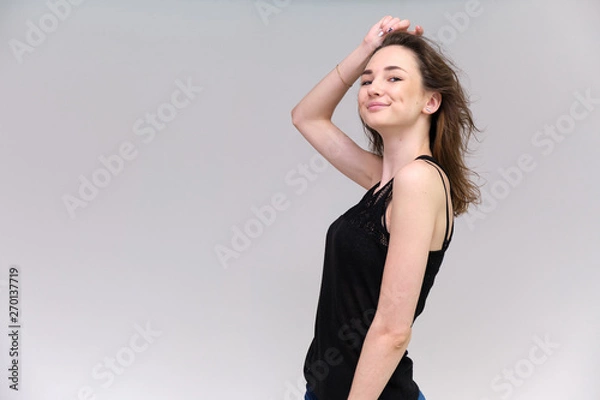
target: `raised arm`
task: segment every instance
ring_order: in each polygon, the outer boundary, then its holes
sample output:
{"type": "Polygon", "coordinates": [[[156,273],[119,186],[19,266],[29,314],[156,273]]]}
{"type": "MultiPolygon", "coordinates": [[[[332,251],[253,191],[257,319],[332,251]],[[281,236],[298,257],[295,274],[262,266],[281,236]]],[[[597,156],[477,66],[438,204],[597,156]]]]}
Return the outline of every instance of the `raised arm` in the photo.
{"type": "MultiPolygon", "coordinates": [[[[349,178],[365,188],[370,188],[380,180],[382,171],[382,161],[380,157],[360,147],[334,124],[331,119],[335,109],[352,84],[357,80],[367,64],[370,56],[375,48],[379,46],[386,34],[394,30],[407,30],[410,25],[410,21],[386,16],[376,23],[369,31],[359,46],[326,75],[292,110],[292,121],[294,125],[313,147],[322,155],[337,169],[349,178]]],[[[413,33],[422,35],[422,30],[418,27],[413,33]]]]}

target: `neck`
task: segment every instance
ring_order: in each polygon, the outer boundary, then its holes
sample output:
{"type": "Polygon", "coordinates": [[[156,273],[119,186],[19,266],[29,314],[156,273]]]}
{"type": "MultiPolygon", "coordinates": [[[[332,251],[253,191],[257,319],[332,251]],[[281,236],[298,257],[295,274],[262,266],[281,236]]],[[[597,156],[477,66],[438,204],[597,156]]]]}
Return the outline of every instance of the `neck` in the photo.
{"type": "Polygon", "coordinates": [[[381,183],[384,184],[394,177],[399,170],[420,155],[431,155],[429,136],[429,130],[427,126],[427,129],[415,129],[411,131],[406,131],[400,134],[390,134],[382,135],[384,145],[381,183]]]}

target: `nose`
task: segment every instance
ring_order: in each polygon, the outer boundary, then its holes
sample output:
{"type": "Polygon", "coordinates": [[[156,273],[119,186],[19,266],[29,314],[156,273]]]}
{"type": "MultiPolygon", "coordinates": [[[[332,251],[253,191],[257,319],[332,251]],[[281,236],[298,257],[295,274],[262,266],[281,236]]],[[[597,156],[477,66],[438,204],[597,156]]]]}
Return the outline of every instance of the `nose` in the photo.
{"type": "Polygon", "coordinates": [[[367,87],[367,91],[370,96],[377,96],[381,94],[381,89],[379,85],[379,81],[377,79],[373,79],[367,87]]]}

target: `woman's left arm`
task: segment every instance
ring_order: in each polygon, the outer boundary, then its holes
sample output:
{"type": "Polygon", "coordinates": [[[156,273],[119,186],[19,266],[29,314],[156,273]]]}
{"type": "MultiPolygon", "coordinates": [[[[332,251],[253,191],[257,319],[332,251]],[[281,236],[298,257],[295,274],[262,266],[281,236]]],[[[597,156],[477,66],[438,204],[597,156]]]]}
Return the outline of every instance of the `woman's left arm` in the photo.
{"type": "Polygon", "coordinates": [[[437,213],[439,209],[439,178],[435,170],[423,162],[411,162],[399,171],[394,178],[389,232],[390,237],[376,314],[365,338],[354,377],[348,400],[377,400],[399,363],[406,350],[411,337],[411,328],[423,280],[437,213]]]}

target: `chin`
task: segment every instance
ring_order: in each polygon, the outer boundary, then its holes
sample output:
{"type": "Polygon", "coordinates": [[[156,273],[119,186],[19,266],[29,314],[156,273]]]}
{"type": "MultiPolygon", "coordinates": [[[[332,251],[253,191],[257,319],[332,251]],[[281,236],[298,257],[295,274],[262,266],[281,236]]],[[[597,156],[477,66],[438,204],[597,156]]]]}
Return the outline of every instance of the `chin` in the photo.
{"type": "Polygon", "coordinates": [[[366,125],[375,130],[379,132],[381,130],[397,129],[400,125],[394,121],[385,121],[384,119],[372,118],[363,119],[363,120],[366,124],[366,125]]]}

